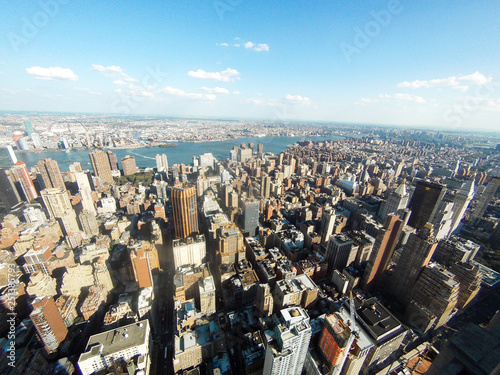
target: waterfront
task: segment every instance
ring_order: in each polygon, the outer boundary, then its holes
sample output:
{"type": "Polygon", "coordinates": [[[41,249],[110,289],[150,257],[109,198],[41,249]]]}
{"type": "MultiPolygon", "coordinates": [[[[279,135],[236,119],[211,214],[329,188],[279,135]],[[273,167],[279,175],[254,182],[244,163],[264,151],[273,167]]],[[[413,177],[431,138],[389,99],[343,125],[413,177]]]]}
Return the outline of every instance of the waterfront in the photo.
{"type": "MultiPolygon", "coordinates": [[[[192,163],[192,156],[211,152],[218,160],[224,160],[229,157],[229,152],[234,146],[238,146],[252,142],[256,145],[262,142],[264,152],[271,152],[276,154],[286,150],[287,145],[303,140],[301,137],[249,137],[215,142],[179,142],[176,147],[162,147],[126,148],[122,149],[104,148],[104,150],[110,150],[116,153],[119,160],[126,155],[130,155],[136,157],[136,163],[139,168],[155,167],[156,163],[155,158],[155,154],[166,154],[168,159],[169,165],[181,163],[188,164],[192,163]]],[[[90,150],[61,150],[29,152],[16,152],[17,159],[26,163],[28,167],[32,167],[40,160],[47,158],[51,158],[57,161],[62,172],[69,170],[69,165],[75,162],[81,163],[84,169],[91,169],[89,154],[90,150]]],[[[334,136],[307,137],[307,139],[315,141],[340,139],[344,137],[334,136]]]]}

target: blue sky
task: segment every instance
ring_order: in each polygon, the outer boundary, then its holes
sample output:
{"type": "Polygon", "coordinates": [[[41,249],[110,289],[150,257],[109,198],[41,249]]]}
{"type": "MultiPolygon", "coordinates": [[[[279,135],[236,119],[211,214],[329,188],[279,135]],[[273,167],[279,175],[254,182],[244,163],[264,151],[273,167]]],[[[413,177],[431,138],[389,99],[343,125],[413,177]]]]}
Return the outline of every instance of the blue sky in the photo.
{"type": "Polygon", "coordinates": [[[105,3],[73,0],[3,2],[0,17],[0,110],[16,110],[156,114],[176,116],[243,118],[262,118],[274,120],[303,120],[442,127],[452,129],[500,129],[500,34],[499,29],[500,3],[495,1],[474,2],[466,1],[280,1],[243,0],[171,1],[109,1],[105,3]]]}

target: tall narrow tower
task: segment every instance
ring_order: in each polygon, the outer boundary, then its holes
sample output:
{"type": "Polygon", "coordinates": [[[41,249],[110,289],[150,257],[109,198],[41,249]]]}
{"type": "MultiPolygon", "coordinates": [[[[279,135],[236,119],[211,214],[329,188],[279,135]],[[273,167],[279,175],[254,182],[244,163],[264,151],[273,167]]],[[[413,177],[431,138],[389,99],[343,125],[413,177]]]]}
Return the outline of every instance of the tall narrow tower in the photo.
{"type": "Polygon", "coordinates": [[[196,188],[193,186],[184,188],[178,187],[173,188],[171,193],[174,221],[175,233],[175,237],[184,239],[188,237],[199,233],[198,224],[197,202],[196,193],[196,188]]]}
{"type": "Polygon", "coordinates": [[[408,207],[413,211],[407,224],[417,229],[423,229],[426,224],[431,221],[436,212],[441,201],[446,191],[446,186],[427,181],[417,181],[416,188],[408,207]]]}
{"type": "Polygon", "coordinates": [[[34,199],[38,197],[38,195],[32,180],[25,163],[19,160],[10,170],[11,175],[13,179],[17,189],[23,200],[29,202],[34,199]]]}
{"type": "Polygon", "coordinates": [[[103,184],[112,184],[113,180],[110,164],[107,153],[101,150],[95,150],[89,154],[89,155],[95,175],[100,178],[103,184]]]}
{"type": "Polygon", "coordinates": [[[500,177],[494,177],[488,184],[483,192],[478,199],[478,203],[471,217],[473,221],[477,221],[482,218],[487,208],[490,201],[500,185],[500,177]]]}
{"type": "Polygon", "coordinates": [[[47,159],[42,160],[37,163],[37,166],[43,182],[44,188],[51,188],[66,189],[60,169],[57,161],[53,160],[49,158],[45,158],[47,159]]]}
{"type": "Polygon", "coordinates": [[[52,297],[46,297],[40,297],[35,299],[32,304],[33,310],[30,315],[30,318],[37,331],[37,332],[45,347],[46,352],[49,354],[56,352],[59,345],[65,338],[67,334],[67,329],[54,301],[52,297]]]}
{"type": "Polygon", "coordinates": [[[457,192],[455,196],[454,203],[452,221],[451,228],[448,235],[451,235],[457,228],[463,218],[466,211],[470,203],[474,196],[475,187],[474,178],[465,182],[457,192]]]}

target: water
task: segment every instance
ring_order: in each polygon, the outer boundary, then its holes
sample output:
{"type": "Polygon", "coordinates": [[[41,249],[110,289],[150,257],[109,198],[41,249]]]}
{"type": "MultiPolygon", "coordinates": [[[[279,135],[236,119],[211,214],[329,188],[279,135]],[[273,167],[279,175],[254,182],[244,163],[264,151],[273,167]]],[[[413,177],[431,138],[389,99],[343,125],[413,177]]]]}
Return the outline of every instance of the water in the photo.
{"type": "MultiPolygon", "coordinates": [[[[169,165],[182,163],[187,164],[192,164],[192,157],[206,153],[212,153],[217,160],[226,160],[229,156],[229,151],[235,146],[239,146],[244,143],[247,144],[251,142],[255,144],[254,149],[256,150],[257,144],[262,143],[264,152],[271,152],[277,154],[287,149],[287,145],[295,143],[303,139],[299,137],[250,137],[214,142],[195,143],[191,142],[179,142],[176,147],[159,147],[143,148],[121,149],[105,149],[110,150],[117,154],[118,160],[127,155],[136,157],[136,163],[139,168],[156,167],[155,154],[166,154],[168,159],[169,165]]],[[[33,166],[40,160],[47,158],[51,158],[57,161],[62,172],[69,170],[69,165],[77,161],[82,164],[83,169],[91,169],[89,154],[89,150],[72,150],[66,151],[62,150],[60,151],[16,152],[17,159],[26,163],[29,168],[33,166]]],[[[338,136],[324,136],[322,137],[309,137],[307,138],[314,141],[331,140],[343,138],[338,136]]]]}

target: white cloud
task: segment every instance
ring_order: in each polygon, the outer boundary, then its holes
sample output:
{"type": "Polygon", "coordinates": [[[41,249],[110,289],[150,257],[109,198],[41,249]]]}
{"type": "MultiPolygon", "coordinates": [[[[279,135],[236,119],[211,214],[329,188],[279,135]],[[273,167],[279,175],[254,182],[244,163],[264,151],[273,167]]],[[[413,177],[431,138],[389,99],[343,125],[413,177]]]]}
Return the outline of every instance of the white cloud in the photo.
{"type": "Polygon", "coordinates": [[[36,66],[30,68],[26,68],[27,73],[31,75],[35,76],[36,79],[47,80],[67,80],[74,81],[78,80],[78,76],[70,69],[67,68],[55,67],[44,68],[36,66]]]}
{"type": "Polygon", "coordinates": [[[245,48],[250,49],[254,47],[256,45],[253,42],[249,41],[245,43],[244,46],[245,48]]]}
{"type": "Polygon", "coordinates": [[[217,45],[224,47],[229,47],[229,44],[227,43],[220,43],[217,45]]]}
{"type": "Polygon", "coordinates": [[[285,100],[293,102],[305,104],[310,102],[310,100],[308,97],[304,97],[299,95],[294,95],[288,94],[285,96],[285,100]]]}
{"type": "Polygon", "coordinates": [[[88,88],[76,87],[74,89],[81,92],[85,92],[92,95],[101,95],[101,92],[94,91],[88,88]]]}
{"type": "Polygon", "coordinates": [[[201,90],[208,93],[225,94],[229,94],[229,90],[225,89],[226,88],[216,87],[212,88],[206,87],[201,87],[201,90]]]}
{"type": "Polygon", "coordinates": [[[481,73],[476,71],[476,72],[470,75],[455,77],[457,76],[453,76],[441,79],[423,80],[416,80],[411,82],[407,81],[401,82],[396,86],[403,88],[421,88],[444,87],[452,87],[461,91],[465,91],[469,88],[466,84],[470,85],[481,86],[491,82],[492,78],[491,77],[487,77],[481,73]]]}
{"type": "Polygon", "coordinates": [[[116,80],[112,82],[113,84],[121,86],[125,86],[128,85],[125,81],[121,80],[116,80]]]}
{"type": "Polygon", "coordinates": [[[245,48],[254,50],[255,51],[259,52],[266,51],[266,52],[269,51],[269,45],[264,43],[256,44],[250,41],[249,41],[244,44],[244,46],[245,48]]]}
{"type": "Polygon", "coordinates": [[[232,82],[240,79],[240,74],[236,69],[227,68],[226,70],[219,72],[207,72],[199,68],[197,71],[189,71],[188,76],[195,78],[213,80],[225,82],[232,82]]]}
{"type": "Polygon", "coordinates": [[[397,93],[392,95],[388,94],[379,94],[377,98],[370,98],[362,97],[357,104],[367,104],[383,102],[387,102],[390,100],[398,100],[414,102],[414,103],[421,104],[427,103],[427,101],[422,97],[414,95],[403,93],[397,93]]]}
{"type": "Polygon", "coordinates": [[[192,99],[207,100],[215,100],[217,95],[211,94],[186,93],[185,91],[184,91],[180,89],[168,86],[159,90],[159,92],[164,93],[171,95],[180,97],[184,97],[192,99]]]}
{"type": "Polygon", "coordinates": [[[137,79],[135,79],[131,77],[127,74],[124,71],[120,66],[105,66],[97,64],[92,64],[92,70],[100,72],[104,75],[109,78],[114,78],[114,79],[118,78],[123,81],[130,82],[137,82],[137,79]]]}
{"type": "Polygon", "coordinates": [[[241,47],[241,44],[234,44],[234,47],[241,47]]]}

